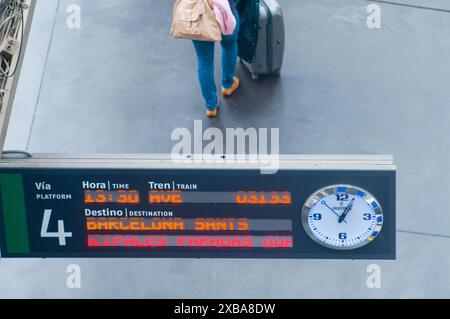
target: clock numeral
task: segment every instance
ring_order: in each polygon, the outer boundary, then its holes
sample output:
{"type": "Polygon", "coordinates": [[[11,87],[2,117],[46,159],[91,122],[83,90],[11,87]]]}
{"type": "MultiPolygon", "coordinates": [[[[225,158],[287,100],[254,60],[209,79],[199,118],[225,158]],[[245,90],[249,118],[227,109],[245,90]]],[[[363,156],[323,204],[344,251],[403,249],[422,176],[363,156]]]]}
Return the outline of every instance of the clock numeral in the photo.
{"type": "Polygon", "coordinates": [[[321,220],[322,219],[322,215],[320,213],[317,213],[313,214],[313,219],[317,221],[321,220]]]}
{"type": "Polygon", "coordinates": [[[363,220],[371,220],[372,217],[370,213],[365,213],[363,216],[363,220]]]}
{"type": "Polygon", "coordinates": [[[349,195],[347,194],[336,194],[337,200],[338,201],[345,201],[349,199],[349,195]]]}
{"type": "Polygon", "coordinates": [[[347,239],[347,233],[339,233],[339,239],[343,240],[347,239]]]}

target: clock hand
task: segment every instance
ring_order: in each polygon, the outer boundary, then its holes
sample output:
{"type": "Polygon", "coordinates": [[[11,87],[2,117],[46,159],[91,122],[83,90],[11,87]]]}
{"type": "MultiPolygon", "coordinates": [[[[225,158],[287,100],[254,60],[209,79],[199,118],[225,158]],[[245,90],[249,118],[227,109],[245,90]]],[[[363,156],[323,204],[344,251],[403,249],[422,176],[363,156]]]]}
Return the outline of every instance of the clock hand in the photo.
{"type": "MultiPolygon", "coordinates": [[[[325,201],[321,201],[321,205],[322,204],[328,208],[330,210],[337,216],[339,217],[341,216],[337,213],[329,206],[327,204],[325,201]]],[[[345,223],[347,222],[345,221],[344,221],[345,223]]]]}
{"type": "Polygon", "coordinates": [[[344,222],[347,215],[350,211],[352,208],[353,204],[355,200],[355,198],[353,198],[348,205],[344,211],[339,218],[338,222],[340,223],[344,222]]]}

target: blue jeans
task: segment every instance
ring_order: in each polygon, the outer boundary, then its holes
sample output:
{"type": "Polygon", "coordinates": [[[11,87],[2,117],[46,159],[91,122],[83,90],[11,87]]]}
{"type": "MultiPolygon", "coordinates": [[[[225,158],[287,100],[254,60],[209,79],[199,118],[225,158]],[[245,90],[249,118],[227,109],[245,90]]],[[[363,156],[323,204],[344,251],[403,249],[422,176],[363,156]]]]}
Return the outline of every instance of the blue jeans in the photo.
{"type": "MultiPolygon", "coordinates": [[[[198,69],[198,76],[203,97],[205,100],[206,108],[210,110],[216,110],[218,103],[217,89],[214,74],[214,51],[215,43],[213,42],[201,41],[193,41],[197,57],[198,69]]],[[[232,35],[224,36],[223,35],[221,43],[222,51],[222,87],[228,89],[232,87],[234,80],[237,59],[238,49],[239,17],[235,6],[234,1],[230,1],[230,5],[237,22],[235,31],[232,35]]]]}

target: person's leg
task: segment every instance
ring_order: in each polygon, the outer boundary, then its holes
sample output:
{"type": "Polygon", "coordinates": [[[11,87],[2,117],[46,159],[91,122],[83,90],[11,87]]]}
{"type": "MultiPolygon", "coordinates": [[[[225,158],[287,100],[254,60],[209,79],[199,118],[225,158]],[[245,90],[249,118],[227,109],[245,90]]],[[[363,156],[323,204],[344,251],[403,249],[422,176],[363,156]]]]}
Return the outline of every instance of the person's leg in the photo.
{"type": "Polygon", "coordinates": [[[214,42],[200,41],[193,41],[197,57],[198,69],[198,76],[201,88],[202,94],[205,100],[206,105],[205,105],[208,110],[216,110],[218,103],[217,90],[214,75],[214,42]]]}
{"type": "Polygon", "coordinates": [[[224,36],[221,43],[222,51],[222,87],[225,89],[230,89],[233,85],[235,81],[235,75],[238,53],[238,41],[239,27],[240,23],[238,14],[234,4],[230,3],[233,13],[236,19],[236,29],[232,35],[224,36]]]}

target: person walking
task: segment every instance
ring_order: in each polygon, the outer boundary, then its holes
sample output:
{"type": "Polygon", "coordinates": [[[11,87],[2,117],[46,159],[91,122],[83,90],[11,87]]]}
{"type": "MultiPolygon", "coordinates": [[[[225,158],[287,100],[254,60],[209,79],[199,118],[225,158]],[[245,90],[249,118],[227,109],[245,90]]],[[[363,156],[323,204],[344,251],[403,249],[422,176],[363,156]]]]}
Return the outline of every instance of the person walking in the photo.
{"type": "MultiPolygon", "coordinates": [[[[219,102],[214,72],[215,42],[193,40],[193,42],[197,58],[198,74],[201,90],[204,99],[208,117],[213,117],[217,116],[219,106],[219,102]]],[[[225,98],[231,96],[238,88],[240,83],[238,78],[235,74],[238,54],[238,38],[240,22],[236,7],[236,0],[228,0],[233,15],[236,21],[236,25],[234,31],[231,35],[223,35],[222,40],[220,43],[222,50],[222,94],[225,98]]]]}
{"type": "Polygon", "coordinates": [[[222,87],[221,92],[224,97],[228,97],[234,94],[239,87],[240,83],[235,73],[238,55],[244,61],[251,63],[255,53],[258,36],[258,32],[260,8],[260,0],[176,0],[174,4],[171,32],[172,37],[176,39],[192,39],[197,58],[198,77],[208,116],[213,117],[217,116],[219,105],[214,73],[215,42],[220,41],[222,49],[222,87]]]}

